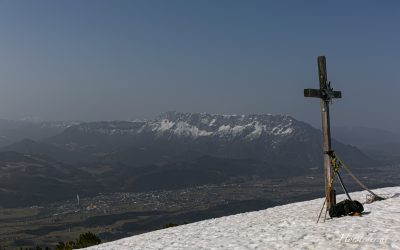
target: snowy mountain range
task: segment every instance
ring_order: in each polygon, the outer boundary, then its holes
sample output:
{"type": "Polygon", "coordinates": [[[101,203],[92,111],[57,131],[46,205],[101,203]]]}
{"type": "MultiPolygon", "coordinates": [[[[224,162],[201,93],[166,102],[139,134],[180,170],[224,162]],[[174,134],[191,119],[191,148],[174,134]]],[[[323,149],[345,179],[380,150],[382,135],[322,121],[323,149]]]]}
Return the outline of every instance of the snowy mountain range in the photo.
{"type": "MultiPolygon", "coordinates": [[[[329,219],[325,222],[316,223],[317,217],[324,199],[319,199],[279,206],[255,212],[244,213],[220,218],[202,221],[186,225],[165,229],[130,237],[88,248],[92,250],[125,249],[197,249],[321,249],[400,249],[400,215],[398,209],[400,205],[400,187],[392,187],[375,190],[377,194],[387,198],[386,200],[364,205],[365,211],[361,217],[351,216],[329,219]]],[[[358,192],[350,194],[354,198],[364,203],[367,192],[358,192]]],[[[343,200],[345,195],[340,195],[337,200],[343,200]]]]}
{"type": "Polygon", "coordinates": [[[189,113],[167,112],[155,120],[145,121],[96,123],[98,124],[90,123],[82,124],[75,128],[83,132],[116,135],[133,135],[141,133],[153,133],[158,136],[165,136],[188,137],[195,139],[202,137],[215,137],[224,138],[228,140],[233,140],[239,137],[249,140],[254,140],[266,135],[273,136],[288,136],[295,132],[296,126],[294,119],[289,116],[283,115],[218,115],[202,113],[189,113]]]}
{"type": "MultiPolygon", "coordinates": [[[[168,112],[155,119],[147,121],[134,121],[130,122],[124,121],[84,123],[67,128],[64,132],[49,139],[45,142],[60,148],[76,152],[82,151],[90,155],[97,155],[101,154],[105,157],[116,157],[125,162],[128,154],[131,156],[141,154],[135,159],[142,158],[143,154],[151,154],[156,158],[163,156],[175,156],[185,154],[197,154],[234,159],[247,159],[268,161],[283,165],[291,163],[308,168],[318,167],[321,161],[321,132],[308,124],[297,120],[287,115],[220,115],[201,113],[188,113],[168,112]]],[[[347,160],[360,165],[370,165],[376,164],[355,147],[345,145],[334,140],[335,149],[347,160]]]]}
{"type": "MultiPolygon", "coordinates": [[[[286,115],[220,115],[200,113],[188,113],[168,112],[152,120],[146,121],[116,121],[83,123],[69,126],[57,134],[41,140],[32,140],[26,139],[0,149],[0,165],[10,165],[7,152],[17,152],[13,156],[13,164],[23,166],[28,164],[26,154],[40,160],[46,168],[37,168],[31,167],[29,171],[15,173],[9,168],[0,168],[0,190],[14,190],[13,184],[23,179],[29,184],[34,177],[41,177],[44,184],[58,182],[60,174],[58,171],[64,169],[71,180],[59,183],[59,190],[64,190],[72,182],[89,193],[104,192],[126,192],[181,188],[199,185],[224,183],[228,181],[249,180],[253,178],[283,178],[311,174],[322,174],[321,131],[305,123],[286,115]]],[[[334,148],[346,163],[365,172],[372,168],[376,168],[379,164],[362,153],[358,148],[333,141],[334,148]]],[[[55,189],[37,189],[31,184],[32,188],[19,190],[15,197],[26,197],[14,200],[19,204],[24,205],[34,202],[31,198],[37,196],[36,202],[44,202],[43,197],[58,198],[53,194],[60,192],[55,189]]]]}

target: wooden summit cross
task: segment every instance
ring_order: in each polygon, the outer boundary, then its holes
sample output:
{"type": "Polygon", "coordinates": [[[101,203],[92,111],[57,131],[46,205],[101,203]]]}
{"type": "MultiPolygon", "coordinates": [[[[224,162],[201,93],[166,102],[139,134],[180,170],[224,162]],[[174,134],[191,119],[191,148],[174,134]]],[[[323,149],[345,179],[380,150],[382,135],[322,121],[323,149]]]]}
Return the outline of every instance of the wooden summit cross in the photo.
{"type": "Polygon", "coordinates": [[[330,190],[331,179],[333,174],[329,152],[331,152],[331,144],[330,125],[329,104],[333,98],[341,98],[341,91],[334,91],[327,79],[326,60],[325,56],[319,56],[318,59],[319,89],[304,89],[304,97],[314,97],[322,99],[320,103],[321,110],[322,125],[323,141],[323,152],[324,164],[325,186],[326,201],[328,210],[336,203],[336,196],[335,191],[332,187],[330,190]]]}

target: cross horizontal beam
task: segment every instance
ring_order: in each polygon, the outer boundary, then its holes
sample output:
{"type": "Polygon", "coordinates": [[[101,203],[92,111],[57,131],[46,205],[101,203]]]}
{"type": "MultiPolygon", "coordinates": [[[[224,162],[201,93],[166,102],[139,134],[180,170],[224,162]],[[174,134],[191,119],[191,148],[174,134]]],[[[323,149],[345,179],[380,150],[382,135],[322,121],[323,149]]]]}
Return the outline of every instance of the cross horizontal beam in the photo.
{"type": "Polygon", "coordinates": [[[342,95],[341,91],[332,91],[327,93],[326,91],[323,91],[319,89],[304,89],[304,97],[314,97],[323,99],[327,99],[326,98],[329,93],[330,96],[328,97],[333,98],[342,98],[342,95]]]}

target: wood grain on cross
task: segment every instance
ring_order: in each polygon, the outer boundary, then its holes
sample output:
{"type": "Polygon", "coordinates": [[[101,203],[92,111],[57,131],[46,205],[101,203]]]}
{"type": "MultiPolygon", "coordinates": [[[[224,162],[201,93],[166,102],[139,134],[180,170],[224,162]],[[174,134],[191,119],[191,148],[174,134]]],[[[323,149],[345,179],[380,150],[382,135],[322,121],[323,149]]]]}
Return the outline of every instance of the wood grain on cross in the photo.
{"type": "Polygon", "coordinates": [[[325,190],[327,206],[327,209],[330,209],[336,202],[335,191],[332,186],[332,188],[330,188],[331,179],[333,174],[330,157],[328,153],[331,152],[331,146],[330,123],[329,104],[333,98],[341,98],[342,96],[340,91],[335,91],[334,92],[327,79],[326,60],[325,56],[319,56],[318,61],[319,89],[304,89],[304,97],[313,97],[320,98],[321,115],[322,121],[323,145],[324,171],[325,181],[325,190]]]}

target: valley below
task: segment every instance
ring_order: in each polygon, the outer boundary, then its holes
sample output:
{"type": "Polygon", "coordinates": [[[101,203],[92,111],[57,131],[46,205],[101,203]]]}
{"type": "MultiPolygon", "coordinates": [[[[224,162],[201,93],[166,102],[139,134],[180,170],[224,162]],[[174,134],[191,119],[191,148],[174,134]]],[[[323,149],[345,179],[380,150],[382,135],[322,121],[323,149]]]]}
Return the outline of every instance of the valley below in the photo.
{"type": "MultiPolygon", "coordinates": [[[[40,246],[54,247],[58,242],[74,240],[79,234],[90,231],[98,235],[103,242],[160,229],[169,224],[182,224],[244,212],[259,210],[279,205],[316,198],[323,196],[323,179],[320,170],[316,170],[311,174],[287,178],[258,178],[239,180],[218,184],[212,184],[169,190],[157,190],[142,192],[127,192],[103,193],[88,197],[78,197],[74,197],[70,199],[39,206],[33,205],[28,207],[6,208],[0,208],[0,237],[1,247],[14,248],[40,246]]],[[[400,185],[400,165],[383,166],[378,169],[353,169],[368,187],[375,188],[400,185]]],[[[348,175],[343,173],[344,181],[350,191],[361,190],[348,175]]],[[[340,186],[336,186],[337,193],[342,193],[340,186]]]]}

